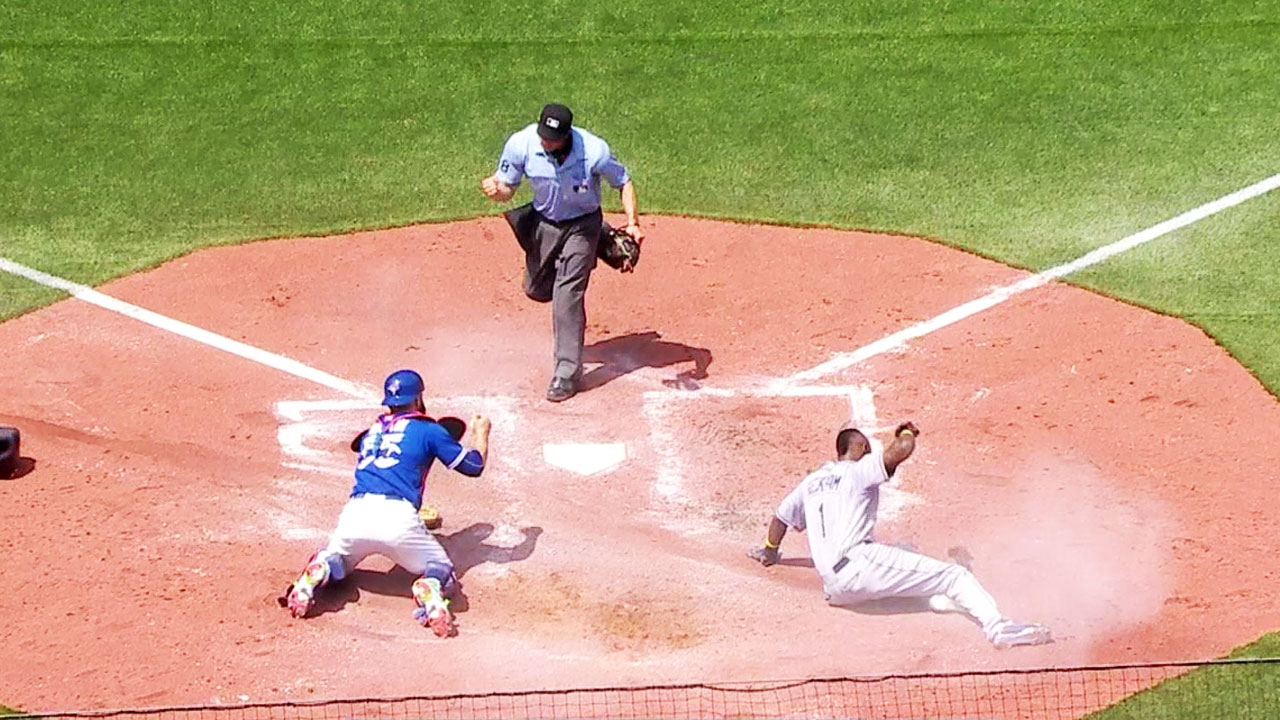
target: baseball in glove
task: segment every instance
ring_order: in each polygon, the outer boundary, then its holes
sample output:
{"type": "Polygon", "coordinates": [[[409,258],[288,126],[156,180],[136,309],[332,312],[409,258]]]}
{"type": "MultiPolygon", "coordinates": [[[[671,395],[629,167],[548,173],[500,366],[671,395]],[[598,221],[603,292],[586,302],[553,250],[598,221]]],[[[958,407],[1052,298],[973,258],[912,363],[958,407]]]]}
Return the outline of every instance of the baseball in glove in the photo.
{"type": "Polygon", "coordinates": [[[640,259],[640,244],[624,231],[620,229],[614,228],[607,223],[603,223],[597,253],[598,258],[611,267],[623,273],[633,272],[640,259]]]}

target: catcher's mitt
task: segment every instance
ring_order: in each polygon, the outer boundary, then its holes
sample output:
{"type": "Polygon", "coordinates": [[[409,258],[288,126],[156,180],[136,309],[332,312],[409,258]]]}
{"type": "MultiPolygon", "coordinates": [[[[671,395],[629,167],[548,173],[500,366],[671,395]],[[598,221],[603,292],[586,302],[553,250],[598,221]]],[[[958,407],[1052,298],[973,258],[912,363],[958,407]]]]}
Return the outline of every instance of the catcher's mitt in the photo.
{"type": "Polygon", "coordinates": [[[435,530],[442,527],[443,521],[438,509],[433,506],[423,504],[419,512],[419,517],[422,521],[428,530],[435,530]]]}
{"type": "Polygon", "coordinates": [[[640,244],[624,231],[603,223],[596,256],[607,264],[623,273],[633,272],[640,258],[640,244]]]}

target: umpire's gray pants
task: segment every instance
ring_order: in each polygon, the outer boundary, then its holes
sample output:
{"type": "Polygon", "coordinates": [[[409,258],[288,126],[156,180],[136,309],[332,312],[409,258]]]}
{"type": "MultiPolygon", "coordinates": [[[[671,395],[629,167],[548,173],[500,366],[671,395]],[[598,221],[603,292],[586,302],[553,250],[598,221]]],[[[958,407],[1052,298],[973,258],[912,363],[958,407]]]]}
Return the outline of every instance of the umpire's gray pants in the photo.
{"type": "Polygon", "coordinates": [[[581,374],[586,321],[585,298],[591,273],[596,264],[598,245],[603,221],[601,211],[597,210],[580,217],[560,222],[554,222],[539,216],[532,243],[526,249],[526,269],[524,287],[527,296],[539,302],[552,302],[553,316],[555,364],[553,370],[553,377],[574,379],[581,374]]]}

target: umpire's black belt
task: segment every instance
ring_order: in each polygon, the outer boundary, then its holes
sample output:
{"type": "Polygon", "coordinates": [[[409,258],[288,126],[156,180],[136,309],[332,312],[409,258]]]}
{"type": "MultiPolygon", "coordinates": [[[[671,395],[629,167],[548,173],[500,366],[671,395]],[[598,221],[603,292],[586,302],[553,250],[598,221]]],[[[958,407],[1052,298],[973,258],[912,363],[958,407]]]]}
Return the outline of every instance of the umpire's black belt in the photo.
{"type": "Polygon", "coordinates": [[[570,226],[594,215],[602,215],[602,210],[599,208],[574,217],[561,220],[554,220],[546,216],[535,210],[534,212],[540,221],[551,225],[557,228],[562,229],[570,226]]]}

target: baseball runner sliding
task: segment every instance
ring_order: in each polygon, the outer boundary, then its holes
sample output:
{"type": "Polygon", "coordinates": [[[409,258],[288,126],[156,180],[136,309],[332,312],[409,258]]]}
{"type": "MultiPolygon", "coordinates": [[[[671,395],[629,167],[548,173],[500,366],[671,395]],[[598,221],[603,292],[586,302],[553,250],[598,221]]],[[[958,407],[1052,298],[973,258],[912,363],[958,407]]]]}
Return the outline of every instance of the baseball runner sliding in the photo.
{"type": "Polygon", "coordinates": [[[935,611],[959,610],[978,620],[988,640],[998,647],[1051,643],[1051,633],[1041,625],[1012,623],[1001,615],[994,600],[968,569],[956,564],[946,563],[903,549],[875,542],[873,535],[881,485],[891,480],[898,466],[913,454],[919,430],[911,421],[898,426],[893,442],[887,449],[870,435],[850,426],[840,430],[836,437],[837,458],[810,474],[784,499],[771,519],[764,547],[749,550],[748,555],[767,567],[779,562],[779,546],[788,528],[806,532],[814,566],[821,578],[829,605],[846,606],[889,597],[926,597],[935,611]]]}

